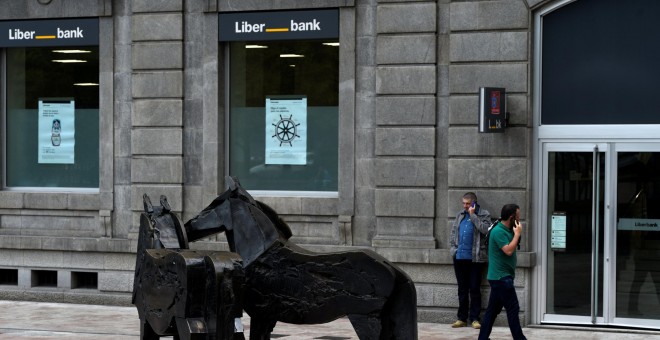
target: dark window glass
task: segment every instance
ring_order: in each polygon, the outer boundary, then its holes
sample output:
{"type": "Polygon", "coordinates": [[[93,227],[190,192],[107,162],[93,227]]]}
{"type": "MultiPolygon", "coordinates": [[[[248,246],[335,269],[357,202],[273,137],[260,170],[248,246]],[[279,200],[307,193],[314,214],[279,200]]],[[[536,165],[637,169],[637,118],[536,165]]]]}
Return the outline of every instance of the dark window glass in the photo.
{"type": "Polygon", "coordinates": [[[660,109],[655,100],[658,96],[657,85],[660,73],[660,25],[657,15],[660,10],[660,0],[578,0],[558,9],[544,16],[543,22],[542,53],[542,105],[541,124],[660,124],[660,109]]]}
{"type": "Polygon", "coordinates": [[[98,46],[82,47],[47,47],[7,48],[6,129],[7,133],[5,141],[6,157],[6,187],[38,187],[99,188],[99,65],[98,46]],[[54,109],[52,116],[47,115],[43,103],[61,103],[59,108],[54,109]],[[46,123],[51,124],[44,129],[46,123]]]}
{"type": "Polygon", "coordinates": [[[335,41],[316,41],[288,41],[236,42],[230,44],[230,82],[229,169],[230,175],[238,177],[246,188],[255,190],[316,191],[338,191],[338,47],[335,41]],[[282,99],[286,102],[277,108],[266,103],[270,99],[282,99]],[[295,98],[303,99],[306,103],[296,107],[286,101],[295,98]],[[276,153],[280,159],[285,158],[284,164],[273,164],[276,153]],[[281,109],[279,114],[272,115],[275,109],[281,109]],[[299,155],[294,155],[294,149],[301,151],[299,155]]]}

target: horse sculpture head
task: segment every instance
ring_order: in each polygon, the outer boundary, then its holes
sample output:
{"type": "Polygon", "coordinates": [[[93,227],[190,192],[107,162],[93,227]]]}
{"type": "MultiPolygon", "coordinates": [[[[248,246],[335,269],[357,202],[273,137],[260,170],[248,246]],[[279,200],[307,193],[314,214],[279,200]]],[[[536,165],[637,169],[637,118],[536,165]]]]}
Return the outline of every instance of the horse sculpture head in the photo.
{"type": "Polygon", "coordinates": [[[146,249],[159,249],[163,248],[176,249],[176,248],[183,249],[188,248],[188,243],[186,235],[183,230],[177,217],[171,212],[171,208],[165,195],[160,195],[160,206],[154,206],[151,201],[148,195],[144,193],[143,198],[144,208],[145,212],[141,214],[140,221],[140,234],[141,242],[146,249]]]}
{"type": "Polygon", "coordinates": [[[185,229],[189,240],[194,241],[221,232],[225,232],[229,244],[230,250],[237,253],[242,257],[244,266],[247,266],[260,255],[276,242],[286,242],[292,235],[291,231],[287,224],[279,218],[276,212],[265,204],[254,199],[240,184],[236,177],[226,177],[228,189],[211,202],[208,206],[192,219],[185,223],[185,229]]]}

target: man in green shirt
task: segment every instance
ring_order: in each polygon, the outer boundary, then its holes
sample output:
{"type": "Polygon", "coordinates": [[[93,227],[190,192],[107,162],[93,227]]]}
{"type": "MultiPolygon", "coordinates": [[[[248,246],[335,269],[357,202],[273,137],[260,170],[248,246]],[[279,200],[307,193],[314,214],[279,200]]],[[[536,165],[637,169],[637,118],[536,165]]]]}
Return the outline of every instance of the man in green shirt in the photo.
{"type": "Polygon", "coordinates": [[[490,232],[488,250],[489,263],[487,276],[491,289],[488,305],[483,320],[478,340],[488,340],[495,320],[504,306],[506,310],[509,327],[514,340],[526,340],[521,327],[518,316],[520,308],[513,282],[515,277],[516,257],[516,249],[520,241],[522,226],[520,222],[520,207],[515,204],[507,204],[501,210],[501,221],[490,232]]]}

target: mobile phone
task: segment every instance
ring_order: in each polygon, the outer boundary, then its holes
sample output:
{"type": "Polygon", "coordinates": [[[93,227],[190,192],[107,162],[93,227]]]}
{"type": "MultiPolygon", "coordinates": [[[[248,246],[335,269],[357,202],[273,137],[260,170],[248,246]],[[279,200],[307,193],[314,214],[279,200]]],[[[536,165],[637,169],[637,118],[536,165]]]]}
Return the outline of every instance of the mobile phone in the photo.
{"type": "Polygon", "coordinates": [[[471,206],[474,208],[477,206],[477,201],[473,201],[471,206]]]}

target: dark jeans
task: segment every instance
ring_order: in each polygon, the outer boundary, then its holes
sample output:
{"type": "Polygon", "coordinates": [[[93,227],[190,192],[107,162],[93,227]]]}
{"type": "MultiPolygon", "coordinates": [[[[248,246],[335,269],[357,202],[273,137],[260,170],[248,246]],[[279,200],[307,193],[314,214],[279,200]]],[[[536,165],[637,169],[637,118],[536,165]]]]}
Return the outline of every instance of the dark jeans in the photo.
{"type": "Polygon", "coordinates": [[[459,308],[457,314],[458,319],[467,322],[480,321],[481,303],[481,295],[480,286],[482,279],[484,264],[472,262],[471,260],[458,260],[454,259],[454,266],[458,287],[459,308]],[[468,312],[468,305],[469,307],[469,315],[468,312]]]}
{"type": "Polygon", "coordinates": [[[512,277],[508,276],[498,280],[489,280],[491,290],[489,300],[480,331],[478,339],[483,340],[489,339],[493,325],[497,316],[501,311],[503,307],[506,309],[507,319],[510,330],[514,340],[527,340],[523,334],[518,316],[520,308],[514,286],[512,277]]]}

